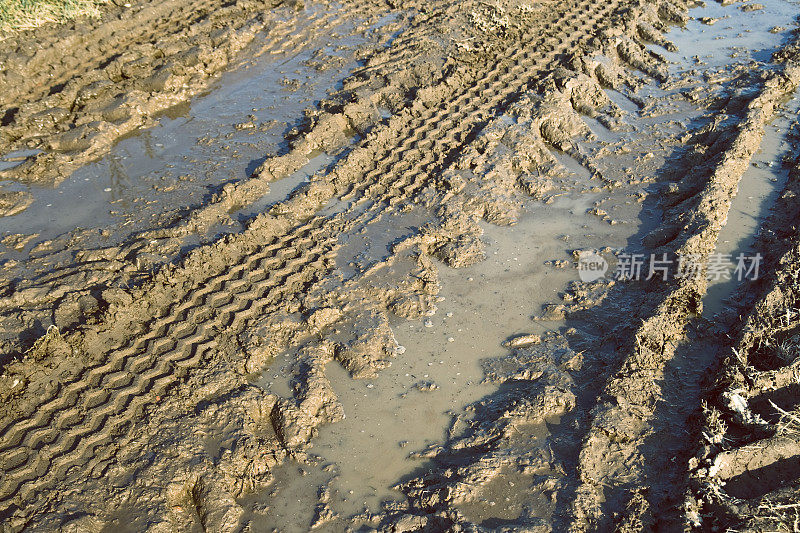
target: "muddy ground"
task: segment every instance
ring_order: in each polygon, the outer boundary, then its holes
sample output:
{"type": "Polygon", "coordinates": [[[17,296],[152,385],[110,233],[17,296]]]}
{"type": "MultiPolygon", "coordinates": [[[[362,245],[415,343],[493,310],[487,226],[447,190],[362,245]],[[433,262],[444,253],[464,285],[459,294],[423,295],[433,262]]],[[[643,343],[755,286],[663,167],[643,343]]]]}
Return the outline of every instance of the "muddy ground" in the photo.
{"type": "Polygon", "coordinates": [[[458,2],[140,0],[109,5],[102,16],[1,37],[0,54],[0,514],[3,531],[795,531],[800,507],[799,284],[800,244],[799,15],[796,1],[735,2],[466,0],[458,2]]]}

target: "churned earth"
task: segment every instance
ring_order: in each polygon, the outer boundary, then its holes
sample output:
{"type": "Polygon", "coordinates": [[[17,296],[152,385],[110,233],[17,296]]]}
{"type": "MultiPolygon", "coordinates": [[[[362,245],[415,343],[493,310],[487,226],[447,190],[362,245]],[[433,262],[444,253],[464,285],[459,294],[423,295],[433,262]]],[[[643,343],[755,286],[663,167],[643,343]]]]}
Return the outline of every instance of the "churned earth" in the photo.
{"type": "Polygon", "coordinates": [[[3,531],[580,531],[718,530],[795,531],[800,507],[799,284],[798,93],[800,54],[796,1],[545,0],[381,1],[134,0],[107,4],[101,16],[1,36],[0,45],[0,515],[3,531]]]}

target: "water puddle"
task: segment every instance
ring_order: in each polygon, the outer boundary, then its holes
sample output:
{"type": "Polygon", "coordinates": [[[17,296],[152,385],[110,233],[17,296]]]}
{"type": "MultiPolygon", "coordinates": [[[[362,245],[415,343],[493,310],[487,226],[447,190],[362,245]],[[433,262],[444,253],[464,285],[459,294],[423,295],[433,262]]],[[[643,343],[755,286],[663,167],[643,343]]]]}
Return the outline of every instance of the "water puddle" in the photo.
{"type": "MultiPolygon", "coordinates": [[[[160,226],[171,217],[208,199],[219,186],[248,177],[263,157],[282,153],[286,148],[284,136],[306,109],[321,99],[358,65],[357,56],[358,49],[381,37],[372,30],[391,21],[394,17],[385,17],[370,27],[364,27],[359,20],[351,20],[319,31],[314,41],[307,43],[300,52],[275,50],[247,60],[221,77],[206,94],[161,116],[159,125],[120,140],[107,156],[76,171],[57,188],[27,187],[35,199],[32,205],[20,214],[0,219],[0,236],[11,234],[37,234],[28,244],[28,248],[76,229],[102,228],[104,237],[100,242],[72,243],[78,246],[111,245],[137,230],[160,226]]],[[[312,173],[331,161],[329,156],[321,154],[293,176],[271,184],[271,192],[243,215],[249,216],[283,198],[312,173]]],[[[16,164],[30,153],[5,154],[0,163],[0,168],[16,164]]],[[[308,3],[302,10],[309,20],[323,6],[308,3]]],[[[25,254],[14,253],[15,260],[25,259],[25,254]]],[[[278,8],[287,10],[285,16],[293,16],[291,8],[278,8]]]]}
{"type": "Polygon", "coordinates": [[[798,3],[793,1],[774,0],[762,3],[763,9],[746,12],[740,9],[744,4],[738,3],[724,6],[714,1],[706,2],[704,6],[695,8],[690,11],[692,18],[683,29],[675,27],[666,37],[678,47],[678,52],[670,52],[653,44],[652,48],[670,61],[685,68],[694,66],[705,69],[723,67],[735,62],[744,63],[753,60],[764,63],[769,62],[772,55],[788,37],[791,29],[795,26],[798,3]]]}
{"type": "Polygon", "coordinates": [[[377,511],[382,500],[400,496],[389,487],[421,465],[419,460],[409,458],[409,454],[442,441],[453,414],[461,412],[466,405],[494,391],[496,387],[480,383],[483,377],[479,361],[503,353],[501,343],[515,333],[544,332],[545,325],[530,322],[531,312],[552,299],[573,277],[574,272],[548,269],[540,257],[564,256],[565,242],[556,238],[571,229],[563,214],[556,223],[531,214],[514,228],[486,227],[487,260],[463,269],[439,268],[443,299],[435,315],[425,320],[394,323],[395,338],[406,349],[377,380],[354,381],[342,369],[328,369],[333,386],[344,406],[347,417],[344,421],[322,428],[314,441],[314,453],[339,466],[339,476],[334,485],[349,497],[341,513],[352,514],[366,508],[377,511]],[[517,235],[539,235],[536,239],[518,239],[517,235]]]}
{"type": "Polygon", "coordinates": [[[573,174],[580,179],[587,180],[587,181],[591,179],[591,172],[574,157],[563,151],[551,149],[550,154],[569,172],[573,174]]]}
{"type": "Polygon", "coordinates": [[[42,150],[34,149],[28,150],[21,150],[10,152],[0,156],[0,171],[9,170],[23,163],[27,159],[43,152],[42,150]]]}
{"type": "MultiPolygon", "coordinates": [[[[413,208],[406,211],[396,211],[384,214],[365,225],[360,231],[340,235],[341,248],[337,251],[337,267],[346,279],[350,279],[368,270],[375,264],[385,259],[391,254],[393,245],[417,233],[418,229],[431,219],[431,215],[425,209],[413,208]]],[[[392,280],[387,283],[396,282],[392,280]]]]}
{"type": "Polygon", "coordinates": [[[241,221],[246,220],[258,214],[266,211],[273,205],[288,199],[293,191],[310,180],[312,176],[325,169],[335,161],[335,157],[323,152],[309,157],[309,162],[287,177],[271,183],[269,193],[249,205],[245,208],[234,213],[233,217],[241,221]]]}
{"type": "Polygon", "coordinates": [[[208,241],[214,240],[225,234],[236,233],[245,230],[247,222],[259,214],[268,211],[270,207],[288,199],[294,191],[306,183],[316,174],[329,166],[337,158],[321,151],[310,158],[308,162],[296,171],[285,177],[270,184],[268,193],[248,204],[247,206],[229,213],[231,219],[229,223],[212,225],[203,236],[189,236],[184,239],[184,244],[190,246],[196,246],[208,241]]]}
{"type": "Polygon", "coordinates": [[[742,177],[736,196],[732,202],[727,221],[720,234],[715,253],[725,267],[719,277],[711,281],[703,303],[705,317],[710,319],[730,306],[726,300],[743,284],[764,273],[754,271],[746,276],[747,272],[737,273],[738,259],[741,254],[746,270],[755,266],[753,262],[758,260],[753,249],[759,229],[770,213],[771,208],[787,181],[789,170],[783,164],[783,157],[789,150],[788,132],[790,127],[795,121],[800,110],[799,90],[771,125],[767,125],[760,149],[755,155],[749,168],[742,177]]]}
{"type": "MultiPolygon", "coordinates": [[[[279,531],[283,533],[307,533],[315,516],[315,510],[320,494],[335,474],[335,470],[321,466],[300,465],[290,462],[278,466],[272,471],[275,481],[273,488],[270,492],[269,504],[264,504],[260,498],[246,496],[241,503],[250,512],[243,518],[251,521],[252,531],[256,532],[279,531]]],[[[336,531],[323,526],[314,531],[336,531]]]]}
{"type": "MultiPolygon", "coordinates": [[[[574,267],[554,268],[548,260],[569,261],[574,248],[602,242],[622,247],[637,225],[622,229],[586,214],[586,208],[601,195],[569,193],[546,205],[528,200],[518,224],[510,228],[483,224],[487,259],[472,266],[456,269],[439,265],[441,292],[435,315],[419,320],[396,320],[392,325],[397,342],[405,348],[389,367],[380,371],[378,379],[354,380],[336,363],[327,364],[326,373],[345,411],[346,419],[320,428],[312,443],[312,453],[320,457],[322,464],[335,466],[336,475],[331,478],[332,510],[343,518],[366,510],[379,511],[383,502],[402,498],[392,486],[429,463],[412,455],[445,440],[452,418],[470,404],[497,391],[497,385],[483,383],[482,360],[507,354],[501,343],[519,334],[541,334],[564,325],[562,320],[533,321],[531,316],[556,299],[578,275],[574,267]]],[[[399,217],[390,216],[355,236],[358,251],[376,248],[370,259],[379,260],[386,252],[392,235],[405,233],[418,217],[411,212],[399,217]]],[[[284,525],[287,531],[302,530],[304,513],[316,500],[293,502],[298,511],[297,520],[284,525]]],[[[272,498],[266,497],[267,505],[274,505],[272,498]]],[[[542,426],[542,439],[548,432],[542,426]]]]}
{"type": "Polygon", "coordinates": [[[293,395],[294,363],[297,359],[297,350],[289,350],[272,360],[269,365],[252,383],[282,398],[291,398],[293,395]]]}
{"type": "Polygon", "coordinates": [[[623,137],[622,132],[613,131],[596,119],[588,116],[582,116],[583,121],[586,123],[591,132],[599,141],[610,144],[620,141],[623,137]]]}
{"type": "MultiPolygon", "coordinates": [[[[531,476],[522,474],[512,468],[504,468],[497,476],[481,487],[482,496],[479,500],[462,503],[456,506],[467,519],[486,528],[492,529],[501,527],[517,521],[520,517],[540,509],[552,507],[552,501],[531,476]]],[[[530,436],[531,444],[544,440],[547,435],[546,431],[541,433],[530,436]]]]}
{"type": "Polygon", "coordinates": [[[623,93],[612,89],[606,89],[606,93],[611,101],[623,111],[630,114],[637,114],[640,109],[639,105],[629,97],[623,93]]]}

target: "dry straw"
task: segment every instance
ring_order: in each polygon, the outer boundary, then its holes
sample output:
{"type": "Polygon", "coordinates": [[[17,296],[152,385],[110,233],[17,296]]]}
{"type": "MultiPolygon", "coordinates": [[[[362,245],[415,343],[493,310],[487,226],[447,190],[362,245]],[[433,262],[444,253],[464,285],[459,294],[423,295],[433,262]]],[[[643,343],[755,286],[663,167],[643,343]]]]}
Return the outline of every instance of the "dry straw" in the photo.
{"type": "Polygon", "coordinates": [[[55,22],[64,22],[80,16],[89,16],[96,17],[100,15],[100,6],[109,2],[111,0],[0,0],[0,39],[6,34],[16,31],[36,28],[44,24],[55,22]]]}

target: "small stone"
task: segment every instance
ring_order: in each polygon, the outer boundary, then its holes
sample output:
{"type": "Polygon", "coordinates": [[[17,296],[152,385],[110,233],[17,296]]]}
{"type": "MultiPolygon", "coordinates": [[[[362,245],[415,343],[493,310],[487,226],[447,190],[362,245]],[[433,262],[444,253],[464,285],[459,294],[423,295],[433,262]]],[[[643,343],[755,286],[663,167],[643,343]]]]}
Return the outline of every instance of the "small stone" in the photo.
{"type": "Polygon", "coordinates": [[[509,348],[519,348],[537,344],[541,342],[541,338],[539,335],[531,334],[529,335],[524,335],[518,336],[502,343],[503,346],[509,348]]]}

